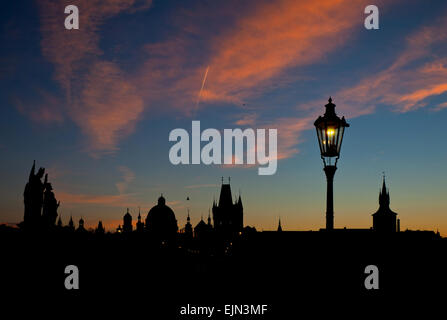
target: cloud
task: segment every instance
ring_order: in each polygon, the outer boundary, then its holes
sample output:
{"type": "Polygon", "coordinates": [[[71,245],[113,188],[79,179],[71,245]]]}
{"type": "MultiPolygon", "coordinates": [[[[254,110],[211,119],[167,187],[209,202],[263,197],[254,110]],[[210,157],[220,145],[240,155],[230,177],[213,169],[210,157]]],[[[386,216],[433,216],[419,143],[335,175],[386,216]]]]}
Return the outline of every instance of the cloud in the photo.
{"type": "Polygon", "coordinates": [[[433,107],[432,111],[439,111],[443,109],[447,108],[447,102],[445,102],[440,104],[438,104],[434,109],[433,107]]]}
{"type": "MultiPolygon", "coordinates": [[[[317,115],[313,112],[311,116],[299,117],[278,118],[273,120],[265,120],[259,119],[257,114],[253,113],[247,113],[242,116],[241,119],[235,121],[235,125],[245,126],[243,127],[249,126],[255,129],[277,129],[277,154],[276,159],[279,160],[289,158],[298,153],[299,153],[298,145],[302,141],[301,138],[302,132],[313,128],[313,123],[317,115]]],[[[251,165],[245,164],[243,165],[225,164],[221,167],[228,168],[238,167],[245,168],[250,168],[258,165],[257,164],[251,165]]],[[[268,131],[266,131],[266,143],[268,143],[268,131]]],[[[233,155],[232,163],[235,163],[235,156],[233,155]]],[[[256,143],[254,152],[258,151],[256,143]]],[[[264,146],[268,149],[268,146],[264,146]]]]}
{"type": "Polygon", "coordinates": [[[197,185],[189,185],[184,187],[187,189],[191,189],[206,188],[217,187],[220,185],[214,184],[199,184],[197,185]]]}
{"type": "Polygon", "coordinates": [[[182,33],[157,43],[147,44],[144,48],[145,60],[135,78],[135,85],[149,104],[163,103],[187,115],[194,111],[198,94],[200,94],[201,108],[217,102],[240,105],[246,100],[258,97],[274,87],[288,84],[301,77],[297,68],[324,61],[330,53],[342,46],[360,29],[362,6],[367,1],[357,1],[355,6],[351,1],[345,0],[302,1],[283,0],[274,2],[266,1],[250,2],[249,8],[238,2],[229,2],[230,10],[226,10],[226,5],[222,4],[218,11],[229,21],[216,27],[212,22],[221,18],[217,12],[208,12],[206,20],[202,11],[210,9],[194,8],[185,15],[190,21],[181,20],[182,33]],[[206,82],[202,89],[203,78],[207,70],[206,82]]]}
{"type": "MultiPolygon", "coordinates": [[[[97,0],[59,1],[44,0],[38,2],[40,15],[42,39],[41,46],[43,56],[55,66],[54,78],[65,91],[66,100],[64,104],[59,104],[59,112],[68,113],[75,123],[79,125],[82,131],[88,138],[88,150],[95,156],[110,153],[117,150],[117,143],[131,133],[138,118],[143,109],[143,102],[124,74],[116,64],[102,59],[102,51],[99,46],[99,31],[102,24],[107,20],[123,12],[133,12],[150,8],[151,0],[138,1],[134,0],[113,0],[109,1],[97,0]],[[80,30],[67,30],[63,27],[65,18],[64,9],[66,5],[75,5],[79,7],[80,30]]],[[[39,108],[44,111],[40,118],[31,113],[32,119],[38,122],[51,120],[51,112],[45,112],[46,108],[39,108]]]]}
{"type": "Polygon", "coordinates": [[[241,126],[255,126],[255,124],[258,118],[258,115],[254,113],[248,113],[240,116],[240,120],[239,118],[235,123],[236,125],[241,126]]]}
{"type": "Polygon", "coordinates": [[[303,131],[311,129],[313,127],[314,117],[311,118],[308,117],[304,118],[282,118],[277,120],[268,126],[271,127],[278,127],[278,160],[288,158],[295,154],[299,152],[298,145],[301,141],[301,135],[303,131]]]}
{"type": "Polygon", "coordinates": [[[306,2],[290,0],[284,0],[273,2],[264,2],[257,6],[248,14],[237,21],[236,25],[223,35],[213,41],[214,53],[209,60],[210,69],[207,80],[207,87],[203,95],[203,100],[243,100],[264,93],[273,84],[290,81],[293,77],[292,68],[308,65],[325,59],[328,54],[345,43],[354,32],[354,27],[358,27],[359,21],[359,11],[362,1],[357,5],[353,5],[351,1],[339,1],[327,0],[315,2],[310,0],[306,2]]]}
{"type": "MultiPolygon", "coordinates": [[[[139,205],[135,199],[139,195],[135,193],[128,193],[127,191],[130,183],[134,182],[135,174],[131,169],[125,166],[119,166],[118,171],[122,174],[120,181],[115,183],[118,193],[118,194],[97,195],[78,193],[72,193],[64,191],[56,192],[56,196],[61,203],[70,205],[91,204],[107,206],[123,206],[134,207],[139,205]]],[[[49,175],[51,173],[50,180],[60,180],[62,176],[67,174],[56,167],[48,169],[49,175]]]]}
{"type": "Polygon", "coordinates": [[[60,200],[63,205],[70,204],[91,204],[109,206],[117,205],[118,206],[125,206],[130,204],[135,205],[135,203],[129,200],[129,194],[107,195],[100,195],[82,194],[70,193],[62,191],[58,191],[57,194],[57,199],[60,200]]]}
{"type": "Polygon", "coordinates": [[[34,98],[32,102],[18,97],[12,97],[12,103],[21,114],[27,117],[31,120],[38,123],[47,124],[59,124],[64,122],[64,116],[61,110],[62,101],[59,98],[46,91],[41,89],[36,89],[36,98],[34,98]]]}
{"type": "MultiPolygon", "coordinates": [[[[374,112],[376,106],[380,104],[391,106],[395,112],[409,112],[428,105],[428,99],[443,94],[447,92],[447,59],[445,55],[447,47],[445,45],[447,38],[447,14],[445,14],[431,26],[421,28],[407,37],[405,46],[390,66],[377,74],[370,74],[353,86],[340,90],[336,95],[339,105],[343,106],[343,110],[352,117],[374,112]]],[[[443,108],[438,106],[434,110],[440,110],[443,108]]]]}
{"type": "Polygon", "coordinates": [[[130,82],[126,80],[122,71],[118,68],[116,64],[108,62],[97,62],[92,66],[89,74],[85,76],[83,88],[77,101],[73,105],[70,113],[73,119],[81,129],[84,134],[89,137],[89,142],[88,149],[93,156],[98,156],[116,151],[118,142],[133,132],[136,124],[140,118],[144,108],[144,104],[142,99],[137,93],[135,88],[130,82]]]}
{"type": "MultiPolygon", "coordinates": [[[[196,111],[197,97],[200,93],[200,108],[204,108],[215,102],[223,102],[240,106],[245,101],[256,98],[278,86],[289,84],[300,77],[300,68],[327,60],[330,54],[347,43],[362,27],[362,9],[367,1],[330,0],[297,2],[293,0],[247,2],[239,5],[240,10],[235,10],[233,3],[214,5],[221,9],[205,14],[202,7],[194,7],[173,23],[180,25],[176,34],[158,42],[148,43],[136,49],[139,53],[133,73],[123,70],[117,60],[105,61],[99,46],[99,29],[105,21],[123,12],[132,12],[148,8],[150,0],[143,3],[130,0],[116,0],[111,2],[97,1],[78,1],[81,13],[81,30],[74,32],[62,29],[64,15],[60,15],[64,2],[58,6],[49,1],[43,1],[41,7],[42,51],[45,57],[55,65],[55,79],[66,89],[68,114],[88,139],[87,150],[95,157],[117,152],[119,142],[133,132],[145,109],[168,110],[181,115],[191,115],[196,111]],[[213,21],[224,17],[227,22],[218,24],[213,21]],[[202,82],[206,71],[206,83],[202,82]]],[[[393,88],[398,77],[394,72],[423,55],[427,47],[438,35],[429,28],[407,40],[412,49],[401,55],[389,70],[374,76],[372,81],[365,80],[355,87],[341,90],[338,95],[345,111],[349,108],[351,117],[372,112],[378,101],[387,101],[398,98],[389,95],[382,100],[380,95],[386,88],[393,88]],[[367,101],[358,108],[358,101],[367,101]]],[[[293,134],[299,134],[310,120],[310,112],[306,112],[303,119],[277,119],[277,123],[282,126],[278,136],[281,156],[288,157],[299,150],[292,146],[293,134]]],[[[443,91],[444,86],[435,86],[424,91],[409,93],[407,100],[399,102],[410,108],[418,105],[419,96],[443,91]]],[[[250,115],[238,121],[237,125],[246,125],[260,121],[261,116],[250,115]]],[[[428,73],[438,72],[434,66],[420,71],[428,73]]],[[[305,104],[299,107],[305,111],[305,104]]]]}
{"type": "Polygon", "coordinates": [[[89,60],[103,54],[99,47],[99,36],[98,32],[101,25],[108,19],[125,11],[129,11],[133,12],[137,9],[147,9],[150,5],[152,1],[120,0],[102,1],[104,0],[66,0],[60,1],[44,0],[38,2],[41,24],[42,41],[41,42],[42,52],[45,57],[55,65],[55,78],[67,90],[69,97],[71,90],[72,84],[77,78],[76,72],[79,72],[84,66],[89,64],[89,60]],[[64,27],[64,21],[67,15],[63,14],[64,8],[68,5],[75,5],[79,8],[80,30],[66,30],[64,27]]]}
{"type": "Polygon", "coordinates": [[[119,194],[123,194],[126,192],[129,185],[135,178],[135,176],[134,172],[127,167],[125,166],[121,166],[117,169],[123,174],[123,181],[116,183],[116,186],[119,192],[119,194]]]}

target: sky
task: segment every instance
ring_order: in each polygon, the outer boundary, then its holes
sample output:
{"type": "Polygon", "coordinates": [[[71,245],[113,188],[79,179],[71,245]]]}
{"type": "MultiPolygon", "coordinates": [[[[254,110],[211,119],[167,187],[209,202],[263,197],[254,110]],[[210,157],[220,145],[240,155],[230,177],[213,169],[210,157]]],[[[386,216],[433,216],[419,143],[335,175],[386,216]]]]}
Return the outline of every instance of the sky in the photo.
{"type": "Polygon", "coordinates": [[[175,213],[180,228],[185,225],[188,207],[194,225],[207,216],[214,198],[219,196],[221,179],[230,177],[233,196],[241,195],[244,207],[244,223],[260,230],[275,230],[280,217],[284,230],[317,230],[325,226],[326,182],[313,122],[323,112],[329,96],[333,98],[338,116],[345,116],[351,126],[346,130],[334,184],[335,228],[368,228],[372,226],[372,213],[376,212],[383,171],[390,191],[391,209],[399,214],[401,229],[438,230],[447,237],[447,150],[444,146],[447,139],[447,3],[443,1],[374,1],[379,10],[379,30],[368,30],[364,28],[365,8],[371,1],[335,0],[308,1],[286,0],[273,1],[259,0],[194,1],[154,0],[83,0],[43,1],[1,1],[0,13],[0,222],[14,224],[23,220],[23,192],[33,160],[46,169],[57,199],[61,201],[59,212],[66,224],[71,214],[76,221],[82,217],[88,227],[94,227],[101,219],[108,230],[116,229],[128,207],[135,220],[140,206],[143,219],[162,193],[175,213]],[[202,129],[269,128],[278,129],[278,167],[275,175],[258,176],[258,166],[238,165],[173,165],[169,160],[169,132],[177,127],[191,131],[192,120],[200,120],[202,129]],[[79,6],[80,30],[65,30],[65,5],[79,6]]]}

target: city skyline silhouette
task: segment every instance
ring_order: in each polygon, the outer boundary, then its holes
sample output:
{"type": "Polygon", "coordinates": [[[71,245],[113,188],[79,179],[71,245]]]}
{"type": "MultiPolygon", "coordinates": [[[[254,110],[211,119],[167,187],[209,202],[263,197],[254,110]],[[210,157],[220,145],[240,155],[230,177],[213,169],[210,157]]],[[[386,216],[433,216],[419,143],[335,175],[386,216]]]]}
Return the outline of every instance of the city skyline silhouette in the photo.
{"type": "Polygon", "coordinates": [[[439,259],[439,254],[445,251],[447,240],[434,231],[400,230],[400,218],[389,206],[391,195],[384,176],[378,199],[378,209],[371,212],[372,228],[341,228],[313,230],[284,230],[280,218],[276,231],[259,231],[243,222],[245,208],[250,205],[244,203],[243,197],[232,194],[230,181],[222,181],[219,197],[212,200],[212,210],[196,224],[192,223],[188,212],[185,227],[178,225],[175,212],[167,205],[165,196],[161,193],[146,217],[139,212],[136,222],[127,209],[122,224],[113,232],[105,231],[100,220],[96,229],[91,231],[85,229],[83,217],[77,225],[71,216],[68,225],[63,225],[58,214],[57,190],[53,190],[50,177],[46,175],[44,167],[37,170],[33,163],[23,195],[24,219],[19,228],[0,225],[0,241],[7,244],[2,255],[6,262],[2,266],[2,274],[6,276],[3,288],[31,293],[43,287],[51,294],[61,294],[65,297],[76,295],[87,297],[101,293],[103,298],[126,291],[128,298],[139,296],[144,292],[157,302],[152,307],[162,313],[174,316],[180,306],[184,305],[186,296],[195,301],[217,304],[231,296],[232,301],[243,301],[247,295],[256,300],[266,300],[270,307],[277,306],[273,315],[292,313],[289,295],[284,295],[284,284],[276,279],[279,273],[287,277],[289,285],[298,287],[312,296],[316,294],[321,298],[336,292],[341,293],[390,297],[403,292],[409,293],[432,292],[447,283],[447,278],[442,271],[446,266],[446,259],[439,259]],[[78,290],[68,290],[64,287],[63,268],[75,265],[82,274],[78,290]],[[172,291],[179,283],[173,275],[178,267],[195,280],[195,285],[172,291]],[[380,281],[372,291],[365,284],[366,268],[372,265],[380,274],[380,281]],[[138,269],[146,271],[145,277],[119,278],[138,269]],[[150,293],[141,288],[151,288],[150,293]],[[33,272],[25,272],[32,266],[33,272]],[[162,300],[167,294],[170,299],[162,300]],[[122,279],[118,282],[109,280],[122,279]]]}
{"type": "MultiPolygon", "coordinates": [[[[122,223],[116,229],[108,230],[104,228],[102,220],[98,221],[96,228],[84,228],[84,217],[80,217],[77,228],[72,216],[67,224],[63,224],[61,214],[57,213],[60,203],[55,197],[52,186],[43,167],[36,170],[36,161],[34,161],[23,194],[24,212],[23,221],[11,227],[20,229],[26,232],[46,232],[50,233],[57,231],[103,234],[112,232],[116,233],[147,232],[151,234],[171,234],[166,238],[176,238],[177,236],[193,238],[203,238],[200,234],[212,233],[219,234],[226,234],[225,238],[231,239],[240,235],[245,231],[249,233],[257,232],[256,226],[244,225],[244,209],[241,194],[233,196],[229,176],[226,184],[221,176],[220,194],[218,198],[214,198],[209,210],[206,224],[202,214],[199,222],[194,226],[191,222],[189,207],[187,211],[186,223],[183,227],[178,224],[175,212],[167,205],[165,197],[161,193],[156,204],[149,210],[146,216],[141,214],[141,208],[138,209],[138,218],[134,221],[128,207],[122,219],[122,223]]],[[[390,194],[389,189],[386,185],[385,173],[383,171],[382,184],[378,199],[379,209],[372,214],[372,224],[371,228],[333,228],[333,230],[353,230],[367,232],[371,231],[378,234],[387,235],[401,232],[400,221],[398,214],[390,209],[390,194]]],[[[441,238],[439,230],[412,230],[406,229],[405,232],[414,231],[441,238]]],[[[283,232],[283,226],[279,217],[277,232],[283,232]]],[[[318,230],[329,232],[326,225],[318,230]]],[[[287,230],[291,231],[312,231],[310,230],[287,230]]],[[[3,228],[9,227],[3,223],[3,228]]],[[[190,201],[189,196],[186,201],[190,201]]]]}
{"type": "Polygon", "coordinates": [[[109,13],[102,3],[88,6],[81,0],[78,4],[86,14],[79,30],[64,30],[64,5],[45,1],[33,2],[26,6],[8,2],[2,12],[2,39],[8,46],[2,46],[0,63],[1,77],[0,153],[7,155],[0,159],[0,223],[15,225],[23,219],[23,208],[19,197],[32,160],[45,167],[61,205],[58,210],[65,225],[72,215],[76,222],[82,217],[86,228],[95,228],[100,219],[107,231],[116,229],[128,207],[135,220],[139,209],[146,214],[163,191],[180,224],[184,227],[189,207],[191,220],[197,222],[208,213],[211,198],[218,196],[220,177],[233,177],[236,195],[240,191],[247,206],[243,221],[259,230],[276,230],[280,215],[284,230],[318,230],[325,225],[325,184],[313,123],[331,95],[337,105],[337,113],[346,116],[350,125],[344,137],[342,155],[334,182],[335,228],[365,228],[371,225],[370,211],[376,207],[382,172],[387,172],[387,182],[392,194],[391,208],[401,215],[401,230],[436,230],[447,236],[447,203],[442,191],[447,189],[447,177],[443,165],[447,152],[439,145],[447,138],[443,123],[446,116],[444,74],[446,5],[441,1],[434,1],[430,7],[418,0],[403,7],[394,1],[378,5],[383,24],[378,30],[366,30],[364,24],[366,1],[353,5],[346,1],[315,4],[305,1],[280,0],[281,6],[248,0],[238,3],[217,3],[207,6],[198,0],[186,5],[180,1],[124,1],[109,13]],[[193,120],[201,121],[202,128],[278,129],[278,161],[276,175],[257,176],[257,166],[194,165],[174,166],[169,161],[169,132],[176,128],[190,129],[193,120]]]}
{"type": "Polygon", "coordinates": [[[400,313],[413,307],[407,298],[444,298],[447,271],[447,148],[447,2],[442,0],[422,1],[379,0],[372,4],[366,0],[117,0],[3,1],[0,17],[0,282],[4,310],[36,311],[31,302],[48,311],[69,304],[60,315],[78,311],[90,314],[84,300],[100,311],[124,312],[127,318],[182,319],[290,319],[303,317],[307,312],[345,316],[363,300],[367,304],[361,313],[377,311],[388,315],[387,303],[400,313]],[[231,316],[225,313],[229,306],[232,312],[246,308],[257,314],[231,316]],[[9,300],[19,302],[21,308],[13,308],[9,300]],[[187,313],[207,310],[205,315],[187,313]]]}

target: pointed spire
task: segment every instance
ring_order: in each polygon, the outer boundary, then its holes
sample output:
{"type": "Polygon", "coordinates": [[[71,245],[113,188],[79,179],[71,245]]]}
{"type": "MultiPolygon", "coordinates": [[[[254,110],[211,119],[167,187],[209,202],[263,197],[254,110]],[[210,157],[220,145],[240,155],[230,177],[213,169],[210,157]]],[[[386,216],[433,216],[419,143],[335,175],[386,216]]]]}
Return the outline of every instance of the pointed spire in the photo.
{"type": "Polygon", "coordinates": [[[279,218],[278,226],[277,230],[278,232],[282,231],[282,229],[280,217],[279,218]]]}
{"type": "Polygon", "coordinates": [[[389,191],[387,190],[386,183],[385,174],[383,171],[383,175],[382,188],[379,194],[379,203],[380,207],[389,208],[390,200],[389,191]]]}
{"type": "Polygon", "coordinates": [[[385,172],[383,172],[383,177],[382,190],[382,194],[386,194],[387,193],[386,188],[385,176],[385,172]]]}

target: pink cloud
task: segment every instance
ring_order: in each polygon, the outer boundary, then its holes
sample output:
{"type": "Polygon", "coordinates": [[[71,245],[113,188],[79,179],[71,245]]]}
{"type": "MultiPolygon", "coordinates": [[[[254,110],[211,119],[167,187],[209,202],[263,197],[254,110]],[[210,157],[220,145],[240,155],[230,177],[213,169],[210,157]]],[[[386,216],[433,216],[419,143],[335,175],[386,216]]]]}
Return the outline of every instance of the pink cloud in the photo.
{"type": "MultiPolygon", "coordinates": [[[[256,114],[246,114],[240,120],[236,120],[234,124],[245,126],[247,125],[253,128],[272,129],[277,129],[277,160],[285,159],[290,157],[299,152],[298,146],[301,141],[301,133],[312,128],[313,128],[313,122],[316,118],[316,114],[312,114],[311,116],[301,117],[280,118],[270,121],[263,121],[258,119],[256,114]]],[[[255,166],[246,164],[239,167],[247,168],[255,166]]],[[[225,165],[222,167],[235,167],[235,165],[225,165]]],[[[236,161],[233,155],[233,163],[236,161]]],[[[257,147],[255,147],[255,152],[257,152],[257,147]]]]}
{"type": "Polygon", "coordinates": [[[130,196],[125,194],[111,195],[102,195],[80,194],[68,193],[60,190],[57,194],[58,201],[59,199],[63,205],[68,204],[90,204],[110,206],[111,205],[125,206],[130,204],[135,205],[134,202],[129,201],[128,196],[130,196]]]}
{"type": "MultiPolygon", "coordinates": [[[[407,112],[427,106],[427,99],[447,92],[447,60],[445,56],[445,46],[441,48],[447,38],[447,15],[444,16],[432,26],[424,27],[407,37],[405,47],[388,68],[376,74],[369,75],[353,86],[343,89],[336,94],[338,103],[350,117],[372,113],[378,104],[390,105],[396,112],[407,112]],[[434,52],[441,49],[441,57],[434,52]]],[[[434,108],[438,110],[443,108],[434,108]]]]}
{"type": "MultiPolygon", "coordinates": [[[[268,1],[258,1],[255,6],[244,9],[242,14],[236,10],[223,10],[231,22],[214,34],[191,23],[185,25],[182,34],[162,42],[147,44],[141,50],[143,62],[134,74],[125,73],[116,62],[102,61],[99,46],[99,30],[104,21],[123,12],[130,12],[149,7],[149,0],[141,7],[133,0],[116,0],[111,3],[98,1],[74,1],[84,13],[81,20],[82,32],[72,32],[60,27],[63,23],[63,18],[59,13],[65,2],[57,6],[46,0],[41,4],[42,36],[42,53],[56,66],[55,77],[66,90],[69,115],[88,139],[88,150],[94,156],[116,152],[120,141],[132,133],[145,108],[163,105],[180,115],[191,115],[195,110],[197,96],[202,87],[204,71],[210,66],[201,96],[200,108],[212,102],[223,102],[239,105],[244,101],[256,97],[276,86],[280,86],[300,77],[298,68],[323,61],[356,34],[362,24],[361,11],[367,1],[330,0],[301,2],[290,0],[283,0],[272,3],[268,1]],[[197,43],[190,39],[189,34],[200,36],[207,48],[197,56],[192,54],[197,48],[197,43]]],[[[401,56],[388,71],[376,76],[369,82],[365,81],[356,87],[343,90],[338,96],[344,111],[349,109],[351,117],[371,112],[385,87],[394,87],[393,71],[422,55],[423,48],[401,56]],[[360,108],[356,107],[362,99],[369,101],[360,108]],[[370,90],[377,90],[372,100],[370,90]]],[[[287,157],[299,151],[294,145],[300,138],[292,138],[309,126],[310,114],[305,114],[303,119],[277,119],[277,123],[282,126],[278,136],[281,157],[287,157]]],[[[407,41],[414,47],[421,47],[438,35],[426,29],[420,36],[416,35],[407,41]]],[[[238,120],[238,125],[248,125],[257,121],[255,116],[238,120]]],[[[196,16],[203,22],[204,14],[199,10],[190,12],[189,18],[196,16]]],[[[407,104],[413,103],[409,95],[407,104]]],[[[397,99],[390,95],[385,99],[397,99]]]]}
{"type": "Polygon", "coordinates": [[[102,53],[99,47],[99,36],[98,32],[101,25],[108,19],[122,12],[127,11],[133,12],[137,9],[147,9],[153,1],[149,0],[142,1],[130,0],[112,0],[108,1],[96,0],[66,0],[58,1],[44,0],[39,2],[39,10],[41,21],[42,40],[41,45],[43,55],[50,61],[54,63],[56,69],[55,78],[67,90],[69,98],[71,92],[72,82],[77,79],[76,73],[89,64],[89,59],[96,57],[102,53]],[[66,5],[75,5],[79,8],[80,30],[67,30],[63,27],[66,15],[62,14],[66,5]]]}
{"type": "MultiPolygon", "coordinates": [[[[366,1],[357,1],[355,6],[349,0],[325,0],[317,3],[310,1],[281,0],[276,2],[258,1],[248,10],[243,10],[243,14],[233,8],[230,15],[225,9],[231,23],[211,36],[207,31],[187,23],[184,28],[207,43],[206,49],[200,51],[199,57],[190,54],[198,45],[190,39],[188,32],[184,36],[145,46],[146,60],[140,69],[134,82],[149,104],[155,104],[161,100],[165,105],[170,105],[187,115],[194,111],[198,94],[201,89],[204,72],[209,67],[206,81],[201,94],[201,108],[214,102],[223,102],[240,106],[245,100],[257,97],[274,87],[286,84],[301,77],[298,73],[289,72],[294,68],[322,61],[331,53],[343,45],[356,33],[362,21],[359,17],[359,10],[366,1]]],[[[199,9],[187,15],[203,19],[203,13],[199,9]]]]}
{"type": "Polygon", "coordinates": [[[89,137],[89,143],[88,148],[92,155],[97,156],[108,153],[111,153],[117,150],[116,144],[134,131],[135,125],[140,118],[144,108],[144,104],[142,99],[138,94],[135,88],[130,82],[126,80],[122,71],[118,68],[116,64],[108,62],[98,62],[91,66],[90,73],[85,76],[83,87],[80,93],[79,100],[74,103],[70,112],[73,119],[81,129],[85,135],[89,137]]]}
{"type": "Polygon", "coordinates": [[[27,100],[25,101],[20,98],[16,97],[13,98],[12,101],[18,111],[23,115],[35,122],[46,124],[61,124],[64,120],[64,116],[62,112],[62,103],[60,99],[49,93],[43,90],[37,90],[37,98],[31,102],[27,100]]]}
{"type": "Polygon", "coordinates": [[[261,3],[248,14],[239,19],[236,24],[221,36],[216,38],[212,45],[215,53],[211,57],[207,63],[210,67],[204,100],[223,99],[234,99],[243,100],[257,94],[264,92],[275,83],[287,81],[292,75],[284,73],[295,67],[307,65],[325,59],[328,54],[345,43],[355,32],[355,27],[359,25],[358,11],[364,1],[358,1],[356,6],[350,1],[338,1],[328,0],[316,2],[310,1],[306,2],[289,0],[261,3]]]}
{"type": "Polygon", "coordinates": [[[445,102],[440,104],[438,104],[434,109],[433,107],[432,111],[439,111],[443,109],[447,108],[447,102],[445,102]]]}
{"type": "MultiPolygon", "coordinates": [[[[116,64],[101,60],[102,52],[99,47],[99,29],[105,21],[125,11],[132,12],[149,8],[152,0],[116,0],[106,1],[98,0],[56,1],[44,0],[39,2],[39,8],[42,38],[41,45],[43,56],[55,65],[54,79],[65,89],[66,97],[64,108],[59,107],[59,112],[67,113],[81,129],[88,139],[88,149],[94,157],[116,151],[118,142],[132,132],[139,116],[143,109],[143,102],[125,75],[116,64]],[[66,15],[62,14],[66,5],[77,5],[80,12],[80,30],[67,30],[63,27],[66,15]]],[[[51,113],[43,110],[43,116],[39,117],[34,116],[32,119],[38,122],[50,119],[51,113]]]]}

